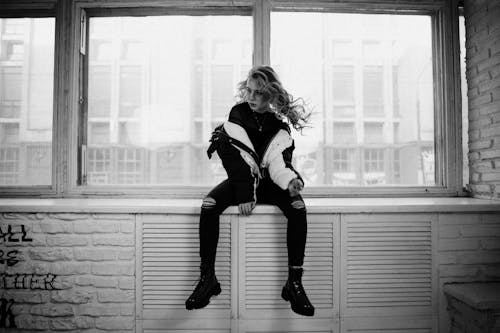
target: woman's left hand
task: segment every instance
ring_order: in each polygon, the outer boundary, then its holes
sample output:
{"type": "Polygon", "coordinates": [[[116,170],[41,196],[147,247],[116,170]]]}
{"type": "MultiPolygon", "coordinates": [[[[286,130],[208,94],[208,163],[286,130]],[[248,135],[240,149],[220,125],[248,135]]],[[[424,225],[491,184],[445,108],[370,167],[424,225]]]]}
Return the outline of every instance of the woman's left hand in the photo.
{"type": "Polygon", "coordinates": [[[304,185],[302,181],[298,178],[293,178],[288,185],[288,190],[290,194],[291,198],[292,197],[299,195],[301,190],[302,190],[304,185]]]}
{"type": "Polygon", "coordinates": [[[250,215],[255,207],[256,203],[253,201],[245,203],[243,203],[239,204],[238,209],[239,209],[239,213],[243,215],[250,215]]]}

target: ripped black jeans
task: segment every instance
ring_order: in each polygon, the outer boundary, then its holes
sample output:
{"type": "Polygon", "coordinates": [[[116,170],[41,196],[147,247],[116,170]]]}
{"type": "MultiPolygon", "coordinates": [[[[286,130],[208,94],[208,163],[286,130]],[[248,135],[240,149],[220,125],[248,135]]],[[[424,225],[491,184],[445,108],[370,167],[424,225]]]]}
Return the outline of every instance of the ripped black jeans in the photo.
{"type": "MultiPolygon", "coordinates": [[[[306,209],[301,196],[290,197],[288,190],[283,190],[268,178],[262,179],[257,190],[257,203],[269,204],[278,206],[284,214],[287,219],[287,236],[288,262],[289,266],[302,266],[304,261],[304,256],[307,233],[307,224],[306,209]]],[[[203,201],[200,218],[199,228],[200,250],[201,262],[207,264],[211,265],[215,263],[216,253],[219,236],[219,217],[226,208],[231,205],[236,205],[233,187],[229,180],[225,180],[210,191],[203,201]]]]}

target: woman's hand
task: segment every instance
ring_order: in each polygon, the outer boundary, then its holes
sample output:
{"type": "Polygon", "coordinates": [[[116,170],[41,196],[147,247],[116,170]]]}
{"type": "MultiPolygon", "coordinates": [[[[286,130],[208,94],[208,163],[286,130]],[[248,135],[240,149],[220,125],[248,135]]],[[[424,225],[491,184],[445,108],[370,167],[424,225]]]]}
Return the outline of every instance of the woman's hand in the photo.
{"type": "Polygon", "coordinates": [[[288,190],[290,194],[291,197],[294,197],[300,194],[300,191],[303,189],[304,185],[302,181],[298,178],[293,178],[288,185],[288,190]]]}
{"type": "Polygon", "coordinates": [[[252,201],[252,202],[243,203],[239,204],[238,209],[239,209],[239,213],[243,215],[250,215],[255,206],[255,202],[252,201]]]}

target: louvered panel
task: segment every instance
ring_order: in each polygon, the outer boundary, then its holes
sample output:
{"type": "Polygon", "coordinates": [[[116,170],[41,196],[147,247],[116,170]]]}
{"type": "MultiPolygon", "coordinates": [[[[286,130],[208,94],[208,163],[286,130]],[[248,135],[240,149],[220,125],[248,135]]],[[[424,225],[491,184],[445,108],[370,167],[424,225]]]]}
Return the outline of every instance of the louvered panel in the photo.
{"type": "MultiPolygon", "coordinates": [[[[142,239],[142,298],[144,310],[153,309],[167,310],[172,309],[184,309],[186,299],[195,287],[199,274],[199,240],[198,231],[199,215],[164,215],[161,222],[158,217],[145,216],[143,220],[142,239]]],[[[210,305],[210,309],[230,309],[230,292],[231,258],[230,247],[231,240],[229,218],[221,217],[220,235],[218,247],[216,267],[217,278],[221,284],[222,292],[219,296],[212,298],[210,305]]]]}
{"type": "Polygon", "coordinates": [[[374,316],[352,317],[347,317],[341,320],[341,333],[429,333],[434,332],[432,328],[434,320],[431,316],[399,316],[393,312],[390,316],[374,316]]]}
{"type": "Polygon", "coordinates": [[[413,219],[403,215],[398,217],[379,216],[365,217],[349,220],[344,225],[346,238],[345,243],[346,304],[348,308],[375,307],[397,307],[432,306],[432,256],[431,219],[413,219]]]}
{"type": "Polygon", "coordinates": [[[197,330],[191,329],[172,329],[159,330],[151,329],[146,329],[141,332],[146,333],[230,333],[230,330],[222,330],[218,329],[214,330],[201,329],[197,330]]]}
{"type": "Polygon", "coordinates": [[[383,328],[385,329],[376,329],[356,330],[348,330],[345,332],[354,333],[432,333],[432,329],[428,328],[414,328],[394,329],[389,329],[383,328]]]}
{"type": "MultiPolygon", "coordinates": [[[[282,309],[288,309],[290,304],[281,298],[281,292],[288,275],[288,261],[286,241],[286,234],[287,228],[285,219],[280,217],[260,216],[253,216],[251,222],[246,224],[245,241],[245,308],[249,310],[282,309]]],[[[331,309],[333,305],[333,226],[330,220],[309,221],[303,283],[310,299],[317,309],[326,308],[331,309]]]]}
{"type": "Polygon", "coordinates": [[[331,330],[327,331],[326,330],[316,331],[318,330],[310,331],[311,330],[303,331],[304,330],[298,331],[289,331],[291,330],[285,331],[281,331],[265,331],[264,332],[260,331],[248,331],[245,333],[332,333],[332,331],[331,330]]]}

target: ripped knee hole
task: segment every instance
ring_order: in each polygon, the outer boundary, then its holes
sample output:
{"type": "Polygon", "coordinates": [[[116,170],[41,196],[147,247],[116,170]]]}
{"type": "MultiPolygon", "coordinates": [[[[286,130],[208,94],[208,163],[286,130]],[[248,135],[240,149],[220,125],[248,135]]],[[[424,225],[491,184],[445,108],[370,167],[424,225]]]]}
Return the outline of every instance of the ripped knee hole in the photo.
{"type": "Polygon", "coordinates": [[[215,207],[216,203],[216,200],[210,197],[206,197],[205,199],[204,197],[201,208],[204,209],[209,209],[215,207]]]}
{"type": "Polygon", "coordinates": [[[291,203],[292,207],[296,209],[305,209],[305,203],[301,200],[296,200],[291,203]]]}

